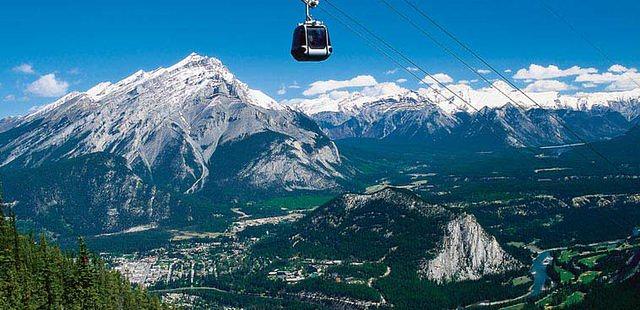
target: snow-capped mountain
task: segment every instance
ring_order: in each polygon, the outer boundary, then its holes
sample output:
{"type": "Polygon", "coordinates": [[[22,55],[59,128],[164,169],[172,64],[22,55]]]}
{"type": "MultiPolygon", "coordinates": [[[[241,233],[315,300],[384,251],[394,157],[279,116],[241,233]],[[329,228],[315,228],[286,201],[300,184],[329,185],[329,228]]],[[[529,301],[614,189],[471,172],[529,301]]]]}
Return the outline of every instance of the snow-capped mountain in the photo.
{"type": "Polygon", "coordinates": [[[339,123],[339,114],[326,113],[315,115],[316,119],[330,136],[336,139],[350,137],[383,138],[431,138],[436,141],[440,137],[450,135],[453,129],[459,125],[459,119],[443,111],[435,105],[414,93],[408,93],[407,96],[402,96],[382,98],[378,101],[370,103],[364,106],[356,114],[339,123]]]}
{"type": "Polygon", "coordinates": [[[139,175],[186,192],[196,192],[212,181],[219,182],[226,180],[264,189],[269,188],[290,190],[299,189],[328,189],[336,186],[341,175],[337,169],[340,164],[340,158],[336,147],[307,117],[280,104],[259,91],[253,90],[239,80],[217,59],[192,54],[173,66],[148,72],[140,71],[116,83],[101,83],[85,92],[74,92],[26,116],[5,123],[0,141],[0,166],[37,167],[53,161],[101,152],[113,154],[124,158],[128,166],[139,175]],[[221,151],[245,143],[246,155],[227,154],[227,159],[217,155],[221,151]]]}
{"type": "Polygon", "coordinates": [[[447,87],[457,95],[452,94],[449,90],[436,86],[414,90],[403,88],[393,83],[383,83],[355,92],[346,92],[337,91],[314,98],[285,100],[283,103],[312,116],[326,112],[333,113],[339,112],[344,114],[355,115],[362,109],[373,103],[385,100],[391,100],[405,97],[434,104],[447,113],[452,114],[460,112],[475,113],[485,108],[500,108],[509,103],[527,110],[536,108],[555,109],[590,110],[596,108],[609,108],[622,114],[628,119],[633,119],[640,116],[640,88],[628,91],[608,92],[580,92],[570,95],[565,95],[555,91],[543,92],[525,92],[527,97],[503,81],[495,81],[492,87],[474,88],[467,84],[452,84],[447,87]]]}
{"type": "Polygon", "coordinates": [[[283,102],[317,120],[325,132],[334,139],[357,137],[388,139],[410,139],[421,142],[456,141],[465,144],[469,141],[505,144],[515,146],[538,146],[596,140],[608,139],[622,134],[635,123],[640,115],[640,90],[612,93],[582,93],[571,96],[560,95],[556,92],[538,93],[528,93],[543,109],[539,107],[521,93],[502,82],[497,82],[493,85],[500,89],[518,104],[511,103],[508,98],[492,88],[474,89],[467,85],[454,85],[450,86],[466,103],[445,90],[435,87],[414,91],[402,88],[394,84],[381,84],[353,93],[331,93],[314,99],[300,100],[291,100],[283,102]]]}
{"type": "Polygon", "coordinates": [[[504,143],[511,146],[522,147],[535,147],[573,143],[580,143],[584,140],[593,141],[608,139],[624,134],[632,125],[620,113],[606,109],[596,109],[585,111],[566,109],[532,109],[524,111],[511,104],[507,104],[499,108],[484,108],[477,113],[469,115],[465,114],[456,115],[461,119],[462,126],[455,129],[456,140],[465,141],[474,141],[479,144],[485,144],[489,145],[504,143]]]}

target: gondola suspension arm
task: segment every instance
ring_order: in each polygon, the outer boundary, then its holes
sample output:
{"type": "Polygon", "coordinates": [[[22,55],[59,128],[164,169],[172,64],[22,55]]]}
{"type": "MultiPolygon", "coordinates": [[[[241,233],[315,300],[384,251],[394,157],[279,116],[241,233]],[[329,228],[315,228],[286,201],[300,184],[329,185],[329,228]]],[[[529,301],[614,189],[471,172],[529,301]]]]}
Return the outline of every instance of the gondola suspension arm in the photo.
{"type": "Polygon", "coordinates": [[[316,8],[319,4],[319,1],[321,0],[300,0],[305,4],[306,10],[306,18],[307,22],[313,21],[313,18],[310,11],[311,11],[312,8],[316,8]]]}

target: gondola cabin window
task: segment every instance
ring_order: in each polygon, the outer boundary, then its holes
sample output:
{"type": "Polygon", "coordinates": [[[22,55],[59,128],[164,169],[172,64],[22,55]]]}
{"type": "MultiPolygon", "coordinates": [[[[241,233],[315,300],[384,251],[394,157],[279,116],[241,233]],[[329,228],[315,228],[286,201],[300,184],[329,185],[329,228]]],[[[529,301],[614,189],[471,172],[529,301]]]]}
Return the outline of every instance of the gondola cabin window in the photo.
{"type": "Polygon", "coordinates": [[[307,36],[308,46],[313,49],[323,49],[327,47],[327,33],[325,27],[307,27],[307,36]]]}

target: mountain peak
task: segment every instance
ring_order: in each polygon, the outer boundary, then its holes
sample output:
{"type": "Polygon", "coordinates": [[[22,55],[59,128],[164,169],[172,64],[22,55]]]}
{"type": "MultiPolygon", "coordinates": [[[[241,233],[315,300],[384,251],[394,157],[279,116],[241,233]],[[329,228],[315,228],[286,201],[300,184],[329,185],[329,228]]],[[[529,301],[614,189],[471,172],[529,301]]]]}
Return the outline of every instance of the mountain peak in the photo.
{"type": "MultiPolygon", "coordinates": [[[[215,89],[223,85],[222,89],[231,92],[232,96],[236,96],[243,102],[264,108],[281,110],[285,108],[263,92],[251,89],[245,84],[237,79],[233,73],[217,58],[205,56],[195,53],[191,53],[185,58],[170,67],[163,67],[150,71],[139,70],[127,77],[115,83],[107,82],[99,83],[82,94],[95,101],[99,101],[117,93],[126,94],[133,90],[142,91],[147,87],[149,91],[159,86],[165,89],[182,89],[175,96],[184,96],[207,89],[215,89]]],[[[155,91],[161,91],[161,89],[156,89],[155,91]]]]}
{"type": "Polygon", "coordinates": [[[201,55],[194,52],[188,55],[188,56],[169,68],[170,69],[186,68],[195,67],[221,68],[226,70],[226,68],[220,60],[216,58],[201,55]]]}
{"type": "Polygon", "coordinates": [[[195,52],[190,53],[187,57],[188,58],[208,58],[205,56],[203,56],[195,52]]]}

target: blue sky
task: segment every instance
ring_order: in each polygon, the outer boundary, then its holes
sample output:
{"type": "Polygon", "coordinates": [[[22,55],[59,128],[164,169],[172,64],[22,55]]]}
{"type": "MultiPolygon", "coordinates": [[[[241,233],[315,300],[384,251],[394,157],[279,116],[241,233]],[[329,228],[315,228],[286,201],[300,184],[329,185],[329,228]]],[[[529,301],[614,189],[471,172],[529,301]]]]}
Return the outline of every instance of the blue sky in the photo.
{"type": "MultiPolygon", "coordinates": [[[[348,80],[359,75],[371,75],[379,82],[409,79],[403,86],[413,88],[419,85],[401,70],[393,74],[384,74],[395,67],[342,25],[324,12],[316,9],[315,16],[327,22],[331,30],[336,54],[328,61],[320,64],[302,64],[294,62],[289,55],[291,33],[296,23],[303,19],[303,7],[298,0],[251,1],[194,0],[174,1],[159,0],[109,1],[3,0],[0,17],[0,117],[23,114],[33,107],[52,101],[62,93],[74,90],[86,90],[100,81],[117,81],[140,69],[149,70],[173,64],[193,52],[219,58],[241,79],[253,88],[260,89],[277,99],[300,97],[309,84],[323,80],[348,80]],[[297,83],[301,88],[286,88],[286,94],[278,95],[278,89],[297,83]]],[[[516,71],[536,63],[546,69],[551,64],[563,70],[574,66],[597,69],[601,75],[612,65],[541,6],[538,0],[524,1],[502,0],[488,1],[412,0],[500,69],[516,71]]],[[[640,6],[639,1],[545,0],[612,57],[616,63],[632,68],[640,67],[640,42],[637,38],[640,26],[637,16],[640,6]]],[[[475,79],[473,75],[419,34],[377,0],[330,0],[336,5],[347,11],[408,55],[431,73],[446,73],[456,81],[475,79]]],[[[568,73],[559,78],[574,85],[576,76],[568,73]]],[[[411,13],[401,0],[388,0],[397,7],[411,13]]],[[[413,14],[414,19],[435,33],[424,20],[413,14]]],[[[538,79],[534,77],[531,81],[519,80],[523,86],[538,79]]],[[[601,82],[597,89],[604,89],[609,85],[601,82]]],[[[333,11],[326,3],[320,3],[325,9],[333,11]]]]}

